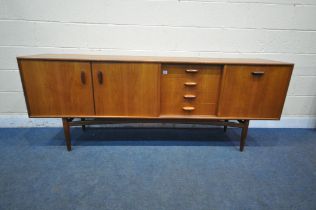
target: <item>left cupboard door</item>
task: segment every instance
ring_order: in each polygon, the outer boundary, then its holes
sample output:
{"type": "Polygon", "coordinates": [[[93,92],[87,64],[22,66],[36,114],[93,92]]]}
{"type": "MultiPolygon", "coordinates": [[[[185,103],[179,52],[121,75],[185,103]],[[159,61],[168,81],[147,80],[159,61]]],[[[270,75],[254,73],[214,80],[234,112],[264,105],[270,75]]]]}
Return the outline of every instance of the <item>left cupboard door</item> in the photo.
{"type": "Polygon", "coordinates": [[[95,114],[94,106],[91,71],[91,66],[89,62],[56,61],[23,60],[19,60],[19,66],[29,114],[30,117],[71,117],[90,116],[95,114]]]}

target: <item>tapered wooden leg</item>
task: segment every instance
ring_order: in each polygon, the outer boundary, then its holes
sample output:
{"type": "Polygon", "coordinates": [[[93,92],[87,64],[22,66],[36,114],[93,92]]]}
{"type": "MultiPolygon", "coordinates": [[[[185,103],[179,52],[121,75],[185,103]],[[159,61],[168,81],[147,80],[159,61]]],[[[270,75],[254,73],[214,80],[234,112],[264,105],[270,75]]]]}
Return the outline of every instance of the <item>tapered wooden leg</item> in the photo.
{"type": "Polygon", "coordinates": [[[69,121],[68,123],[67,118],[62,118],[64,133],[66,142],[67,150],[70,151],[71,151],[71,143],[70,134],[70,130],[69,121]]]}
{"type": "MultiPolygon", "coordinates": [[[[227,125],[224,125],[224,132],[228,131],[227,130],[227,125]]],[[[225,122],[228,122],[228,120],[225,120],[225,122]]]]}
{"type": "MultiPolygon", "coordinates": [[[[84,125],[82,125],[82,130],[85,131],[86,126],[84,125]]],[[[81,121],[85,121],[85,118],[81,118],[81,121]]]]}
{"type": "Polygon", "coordinates": [[[249,120],[244,120],[243,125],[244,123],[244,127],[242,129],[240,143],[240,151],[242,152],[244,149],[245,144],[247,136],[249,124],[249,120]]]}

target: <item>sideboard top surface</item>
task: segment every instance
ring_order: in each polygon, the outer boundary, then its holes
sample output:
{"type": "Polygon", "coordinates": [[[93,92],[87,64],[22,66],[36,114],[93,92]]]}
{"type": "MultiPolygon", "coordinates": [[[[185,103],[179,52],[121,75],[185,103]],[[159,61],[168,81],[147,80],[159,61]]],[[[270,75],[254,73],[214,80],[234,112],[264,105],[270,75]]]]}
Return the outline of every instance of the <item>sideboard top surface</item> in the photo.
{"type": "Polygon", "coordinates": [[[102,61],[125,62],[146,62],[169,63],[182,63],[205,64],[227,64],[260,65],[295,65],[291,63],[269,60],[263,59],[229,58],[213,58],[191,57],[169,57],[147,56],[137,56],[115,55],[101,55],[67,54],[37,54],[39,55],[21,56],[17,57],[18,59],[41,60],[54,60],[77,61],[102,61]]]}

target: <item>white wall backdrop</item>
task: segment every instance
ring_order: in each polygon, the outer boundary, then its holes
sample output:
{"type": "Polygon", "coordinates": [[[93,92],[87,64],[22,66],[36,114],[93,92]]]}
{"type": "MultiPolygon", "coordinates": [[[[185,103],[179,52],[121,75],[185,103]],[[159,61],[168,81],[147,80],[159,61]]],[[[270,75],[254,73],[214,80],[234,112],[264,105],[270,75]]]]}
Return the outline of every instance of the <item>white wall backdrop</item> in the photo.
{"type": "MultiPolygon", "coordinates": [[[[25,119],[26,109],[15,56],[44,53],[79,53],[102,54],[179,56],[214,57],[242,57],[265,58],[296,63],[283,113],[283,122],[269,122],[253,124],[258,126],[297,127],[311,127],[316,126],[316,0],[172,0],[136,0],[132,1],[114,0],[53,0],[49,1],[41,0],[0,0],[0,125],[4,124],[4,118],[11,118],[11,114],[25,119]]],[[[19,123],[13,120],[12,125],[19,123]]]]}

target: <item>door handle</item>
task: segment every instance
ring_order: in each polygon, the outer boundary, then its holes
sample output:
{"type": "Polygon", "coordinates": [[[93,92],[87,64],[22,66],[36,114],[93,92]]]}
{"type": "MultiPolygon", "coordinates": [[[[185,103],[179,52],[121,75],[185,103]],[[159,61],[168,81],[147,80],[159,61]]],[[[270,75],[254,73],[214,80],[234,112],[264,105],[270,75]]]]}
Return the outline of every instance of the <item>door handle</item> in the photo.
{"type": "Polygon", "coordinates": [[[265,72],[259,71],[255,71],[251,73],[253,76],[260,76],[264,75],[265,72]]]}
{"type": "Polygon", "coordinates": [[[185,94],[183,97],[186,99],[195,99],[196,97],[196,95],[190,94],[185,94]]]}
{"type": "Polygon", "coordinates": [[[187,86],[196,86],[198,84],[195,82],[185,82],[184,85],[187,86]]]}
{"type": "Polygon", "coordinates": [[[103,84],[103,74],[100,70],[97,75],[98,79],[98,81],[100,85],[103,84]]]}
{"type": "Polygon", "coordinates": [[[195,109],[195,107],[187,106],[181,108],[185,111],[194,111],[195,109]]]}
{"type": "Polygon", "coordinates": [[[188,73],[197,73],[199,71],[196,69],[186,69],[185,71],[188,73]]]}
{"type": "Polygon", "coordinates": [[[85,73],[84,71],[81,71],[81,82],[84,86],[86,84],[86,80],[85,73]]]}

